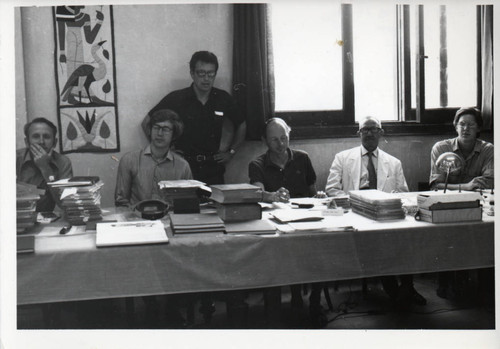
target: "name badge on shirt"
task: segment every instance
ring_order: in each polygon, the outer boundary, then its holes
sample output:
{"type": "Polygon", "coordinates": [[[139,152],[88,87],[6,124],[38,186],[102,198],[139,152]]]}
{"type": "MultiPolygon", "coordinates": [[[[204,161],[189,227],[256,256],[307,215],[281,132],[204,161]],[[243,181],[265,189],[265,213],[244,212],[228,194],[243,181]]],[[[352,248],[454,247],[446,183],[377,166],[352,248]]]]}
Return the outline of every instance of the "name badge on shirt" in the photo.
{"type": "Polygon", "coordinates": [[[225,114],[221,111],[214,111],[214,114],[221,117],[225,114]]]}

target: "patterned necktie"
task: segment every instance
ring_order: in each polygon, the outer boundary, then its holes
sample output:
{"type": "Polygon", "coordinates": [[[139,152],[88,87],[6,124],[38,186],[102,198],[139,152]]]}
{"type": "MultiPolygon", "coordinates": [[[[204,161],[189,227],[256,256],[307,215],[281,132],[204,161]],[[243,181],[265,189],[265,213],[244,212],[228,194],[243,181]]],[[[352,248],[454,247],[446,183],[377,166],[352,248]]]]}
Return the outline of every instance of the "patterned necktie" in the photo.
{"type": "Polygon", "coordinates": [[[373,154],[372,152],[368,152],[368,163],[367,168],[368,172],[369,186],[370,189],[377,189],[377,175],[372,159],[373,154]]]}

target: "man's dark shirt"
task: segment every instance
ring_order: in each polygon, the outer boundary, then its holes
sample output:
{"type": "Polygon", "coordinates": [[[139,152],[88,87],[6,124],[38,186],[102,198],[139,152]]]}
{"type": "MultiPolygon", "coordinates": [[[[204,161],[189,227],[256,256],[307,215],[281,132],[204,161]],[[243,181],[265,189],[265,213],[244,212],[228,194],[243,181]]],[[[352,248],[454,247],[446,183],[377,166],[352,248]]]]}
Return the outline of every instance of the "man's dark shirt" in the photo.
{"type": "Polygon", "coordinates": [[[182,135],[176,142],[176,149],[182,151],[186,156],[202,154],[210,155],[218,152],[221,138],[223,120],[228,119],[232,121],[235,128],[244,121],[241,113],[240,113],[234,100],[228,93],[221,89],[213,88],[212,89],[208,100],[204,106],[197,98],[192,85],[184,89],[174,91],[161,100],[149,113],[150,117],[156,110],[166,109],[170,109],[178,113],[184,124],[184,131],[182,135]]]}
{"type": "Polygon", "coordinates": [[[261,155],[249,164],[249,173],[250,183],[260,182],[264,184],[264,190],[271,192],[275,191],[282,187],[288,189],[291,197],[307,197],[311,196],[309,187],[316,182],[316,175],[309,157],[305,151],[288,149],[289,157],[288,161],[283,169],[271,162],[269,151],[261,155]]]}

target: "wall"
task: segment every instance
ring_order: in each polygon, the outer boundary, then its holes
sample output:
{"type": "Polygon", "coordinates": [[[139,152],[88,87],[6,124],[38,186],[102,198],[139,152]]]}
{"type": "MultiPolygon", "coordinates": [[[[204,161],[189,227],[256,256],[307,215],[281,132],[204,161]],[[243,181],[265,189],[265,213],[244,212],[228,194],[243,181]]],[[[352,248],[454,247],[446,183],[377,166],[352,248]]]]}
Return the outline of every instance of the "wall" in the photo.
{"type": "MultiPolygon", "coordinates": [[[[114,19],[116,74],[121,152],[113,154],[69,154],[76,175],[92,174],[100,176],[104,183],[102,206],[113,205],[114,187],[118,162],[111,157],[120,158],[124,153],[144,146],[147,141],[139,126],[144,116],[167,92],[190,85],[188,62],[193,51],[205,49],[217,53],[221,66],[215,85],[230,91],[232,51],[232,16],[231,5],[226,4],[212,5],[131,5],[114,7],[114,19]]],[[[27,119],[44,116],[56,122],[56,102],[54,60],[54,32],[51,7],[22,8],[20,17],[22,22],[17,28],[22,28],[22,46],[17,44],[16,53],[17,138],[17,147],[22,146],[22,127],[27,119]]],[[[381,148],[401,160],[410,190],[417,190],[419,182],[427,182],[430,168],[430,151],[433,143],[448,136],[391,137],[387,134],[386,141],[381,143],[381,148]]],[[[330,166],[336,152],[359,145],[359,138],[337,138],[331,139],[296,141],[291,142],[292,148],[303,149],[309,153],[318,176],[317,189],[324,189],[330,166]]],[[[260,141],[249,141],[242,146],[226,170],[226,182],[233,183],[248,181],[248,162],[266,150],[260,141]]]]}
{"type": "MultiPolygon", "coordinates": [[[[381,141],[380,148],[401,160],[403,165],[403,170],[409,187],[412,192],[418,190],[418,182],[427,182],[430,170],[430,152],[433,144],[446,137],[441,136],[395,137],[385,136],[386,142],[381,141]]],[[[360,145],[359,138],[338,138],[334,139],[291,141],[291,147],[307,151],[311,158],[312,163],[317,175],[317,190],[324,190],[330,167],[336,153],[360,145]]],[[[251,141],[253,142],[246,142],[228,168],[226,174],[227,179],[235,182],[248,181],[248,163],[258,155],[266,151],[266,149],[262,142],[251,141]]]]}
{"type": "MultiPolygon", "coordinates": [[[[169,92],[189,85],[191,81],[188,63],[193,52],[200,50],[210,50],[218,56],[220,67],[216,86],[230,91],[231,79],[232,41],[232,13],[230,4],[208,5],[198,4],[196,5],[132,5],[114,6],[114,24],[119,126],[121,152],[112,154],[69,154],[75,175],[94,174],[100,176],[104,182],[102,206],[113,205],[114,187],[118,162],[112,159],[113,154],[117,159],[127,152],[144,146],[147,141],[139,126],[145,114],[169,92]]],[[[21,24],[23,44],[16,51],[16,79],[21,81],[24,74],[25,84],[20,83],[16,84],[17,112],[16,127],[18,131],[16,145],[23,146],[22,127],[28,119],[44,116],[57,124],[57,98],[55,89],[54,52],[55,46],[52,7],[26,7],[21,10],[21,24]],[[24,103],[24,85],[26,92],[26,102],[24,103]]]]}

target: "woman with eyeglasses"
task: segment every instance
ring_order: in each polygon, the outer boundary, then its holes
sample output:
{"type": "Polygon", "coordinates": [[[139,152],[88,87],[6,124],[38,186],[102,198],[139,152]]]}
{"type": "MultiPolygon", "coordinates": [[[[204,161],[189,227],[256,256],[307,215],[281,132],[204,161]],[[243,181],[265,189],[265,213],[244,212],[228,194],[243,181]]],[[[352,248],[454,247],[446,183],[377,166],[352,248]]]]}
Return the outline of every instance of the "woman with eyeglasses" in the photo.
{"type": "Polygon", "coordinates": [[[478,139],[479,134],[483,124],[481,113],[477,108],[461,108],[457,112],[454,118],[453,124],[456,130],[458,137],[441,141],[434,145],[431,152],[431,171],[429,183],[432,189],[444,189],[446,174],[436,166],[436,162],[439,156],[446,152],[452,152],[460,156],[464,161],[464,165],[460,170],[455,173],[450,173],[448,181],[448,189],[455,190],[466,190],[470,191],[478,189],[488,189],[493,188],[494,182],[494,147],[491,143],[478,139]]]}

